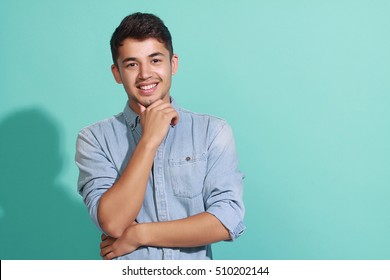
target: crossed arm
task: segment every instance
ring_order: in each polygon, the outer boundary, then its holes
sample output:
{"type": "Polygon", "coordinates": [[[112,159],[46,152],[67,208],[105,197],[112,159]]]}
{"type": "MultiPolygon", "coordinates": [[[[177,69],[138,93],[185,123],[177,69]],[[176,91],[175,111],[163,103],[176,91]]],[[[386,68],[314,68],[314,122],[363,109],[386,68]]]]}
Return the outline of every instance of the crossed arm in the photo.
{"type": "Polygon", "coordinates": [[[134,221],[141,208],[150,172],[157,149],[164,138],[170,126],[178,123],[178,114],[169,103],[158,101],[146,108],[140,107],[140,118],[143,131],[142,137],[120,179],[108,190],[102,196],[98,208],[98,220],[101,227],[108,235],[102,235],[101,250],[101,256],[105,259],[111,259],[124,254],[132,252],[141,246],[172,247],[194,247],[230,239],[230,233],[216,217],[209,213],[205,212],[179,220],[139,224],[134,221]]]}
{"type": "Polygon", "coordinates": [[[101,250],[101,256],[105,259],[111,259],[133,251],[142,246],[169,247],[194,247],[213,243],[218,241],[231,239],[227,230],[218,219],[208,212],[202,213],[179,220],[163,222],[146,223],[140,224],[134,223],[127,228],[119,238],[110,237],[103,234],[100,246],[101,250]]]}

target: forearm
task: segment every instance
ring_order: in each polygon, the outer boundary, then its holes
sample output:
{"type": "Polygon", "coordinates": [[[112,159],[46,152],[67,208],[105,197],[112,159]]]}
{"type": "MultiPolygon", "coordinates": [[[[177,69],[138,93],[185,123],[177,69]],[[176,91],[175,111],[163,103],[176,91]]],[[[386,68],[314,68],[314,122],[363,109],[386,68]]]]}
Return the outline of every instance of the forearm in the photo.
{"type": "Polygon", "coordinates": [[[143,202],[146,187],[150,174],[157,148],[148,146],[146,142],[141,140],[137,146],[123,173],[116,183],[102,196],[98,208],[98,217],[99,223],[102,229],[111,236],[116,237],[121,236],[123,232],[135,219],[138,214],[143,202]]]}
{"type": "Polygon", "coordinates": [[[142,127],[142,136],[124,172],[118,180],[101,198],[98,208],[98,220],[101,227],[104,231],[113,237],[120,237],[128,226],[134,221],[140,210],[143,202],[147,183],[149,178],[155,155],[158,148],[168,131],[170,124],[177,124],[179,115],[168,102],[162,100],[158,100],[146,108],[139,104],[140,108],[140,123],[142,127]]]}
{"type": "Polygon", "coordinates": [[[228,231],[218,219],[210,213],[205,212],[186,218],[173,221],[138,224],[141,238],[140,244],[144,246],[167,247],[195,247],[209,244],[224,240],[229,240],[230,236],[228,231]]]}

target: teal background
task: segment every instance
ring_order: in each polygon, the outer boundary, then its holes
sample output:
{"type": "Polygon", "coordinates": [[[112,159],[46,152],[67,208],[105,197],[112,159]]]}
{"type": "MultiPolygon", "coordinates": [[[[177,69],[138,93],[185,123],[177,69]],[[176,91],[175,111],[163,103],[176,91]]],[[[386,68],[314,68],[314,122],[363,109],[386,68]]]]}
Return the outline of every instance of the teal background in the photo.
{"type": "Polygon", "coordinates": [[[123,88],[115,83],[110,72],[111,58],[109,47],[110,36],[123,17],[135,11],[151,12],[160,16],[171,30],[175,50],[180,58],[180,67],[171,92],[181,106],[197,112],[208,113],[227,119],[233,128],[240,160],[240,168],[245,174],[246,233],[235,242],[224,242],[213,246],[216,259],[390,259],[390,105],[390,1],[254,1],[201,0],[197,1],[106,1],[0,0],[0,173],[0,259],[99,259],[99,233],[91,222],[76,188],[78,172],[74,163],[75,143],[78,132],[82,127],[120,112],[125,105],[126,97],[123,88]]]}

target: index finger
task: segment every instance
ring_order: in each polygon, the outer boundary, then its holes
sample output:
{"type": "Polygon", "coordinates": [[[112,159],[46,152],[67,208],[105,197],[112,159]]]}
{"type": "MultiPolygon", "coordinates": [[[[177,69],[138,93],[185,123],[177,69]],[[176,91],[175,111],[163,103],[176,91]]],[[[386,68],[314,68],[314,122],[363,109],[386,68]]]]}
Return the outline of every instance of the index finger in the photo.
{"type": "Polygon", "coordinates": [[[146,107],[139,103],[137,103],[140,113],[141,115],[146,109],[146,107]]]}

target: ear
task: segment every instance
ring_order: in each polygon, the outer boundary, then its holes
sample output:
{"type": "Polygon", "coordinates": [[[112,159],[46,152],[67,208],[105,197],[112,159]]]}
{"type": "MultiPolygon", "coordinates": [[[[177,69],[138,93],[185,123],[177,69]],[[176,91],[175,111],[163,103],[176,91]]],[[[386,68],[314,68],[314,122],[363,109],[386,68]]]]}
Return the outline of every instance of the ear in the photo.
{"type": "Polygon", "coordinates": [[[176,74],[176,73],[178,70],[178,61],[179,59],[177,55],[175,53],[172,57],[171,62],[172,75],[176,74]]]}
{"type": "Polygon", "coordinates": [[[119,69],[118,68],[115,64],[112,64],[111,66],[111,70],[115,80],[118,84],[122,84],[122,81],[119,69]]]}

